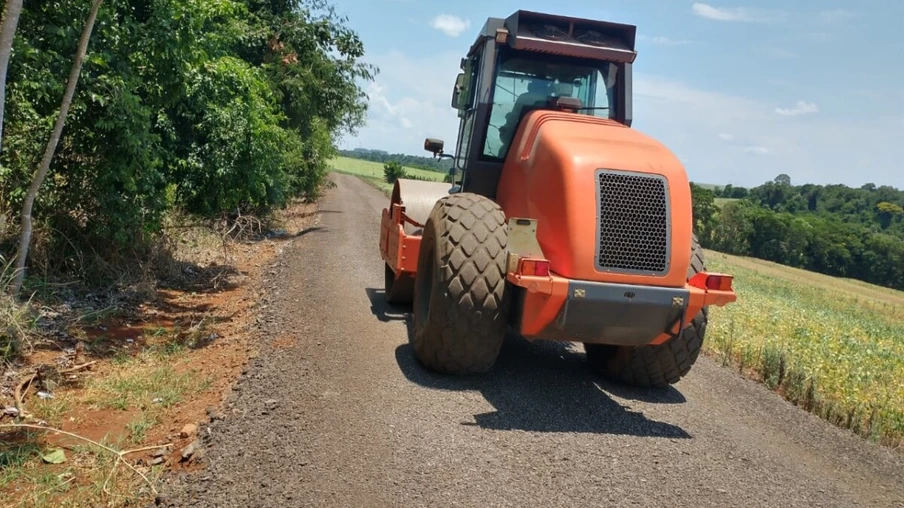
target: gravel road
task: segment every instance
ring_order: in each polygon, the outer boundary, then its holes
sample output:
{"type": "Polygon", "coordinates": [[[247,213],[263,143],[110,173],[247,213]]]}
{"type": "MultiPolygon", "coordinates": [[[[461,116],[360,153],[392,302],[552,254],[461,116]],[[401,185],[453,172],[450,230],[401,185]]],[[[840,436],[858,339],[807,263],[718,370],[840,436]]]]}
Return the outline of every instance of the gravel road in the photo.
{"type": "Polygon", "coordinates": [[[251,362],[228,403],[225,418],[202,426],[205,470],[170,478],[160,501],[171,506],[482,506],[904,506],[904,454],[874,446],[789,404],[762,387],[706,359],[700,359],[688,377],[667,391],[644,392],[601,381],[587,370],[580,346],[508,340],[496,368],[489,376],[463,379],[429,374],[416,363],[407,342],[407,317],[382,301],[383,267],[378,251],[379,215],[389,199],[354,176],[332,175],[337,185],[321,201],[319,223],[291,241],[271,275],[260,318],[261,354],[251,362]]]}

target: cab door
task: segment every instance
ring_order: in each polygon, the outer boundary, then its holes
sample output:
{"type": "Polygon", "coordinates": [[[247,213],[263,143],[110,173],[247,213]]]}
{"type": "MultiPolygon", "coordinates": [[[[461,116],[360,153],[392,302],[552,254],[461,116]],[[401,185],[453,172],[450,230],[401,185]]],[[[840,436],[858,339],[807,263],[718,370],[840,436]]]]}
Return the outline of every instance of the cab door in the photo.
{"type": "Polygon", "coordinates": [[[477,91],[480,85],[480,68],[482,61],[482,51],[476,50],[463,63],[462,83],[455,106],[458,110],[458,115],[461,119],[455,159],[455,166],[459,175],[467,169],[468,156],[477,113],[477,91]]]}

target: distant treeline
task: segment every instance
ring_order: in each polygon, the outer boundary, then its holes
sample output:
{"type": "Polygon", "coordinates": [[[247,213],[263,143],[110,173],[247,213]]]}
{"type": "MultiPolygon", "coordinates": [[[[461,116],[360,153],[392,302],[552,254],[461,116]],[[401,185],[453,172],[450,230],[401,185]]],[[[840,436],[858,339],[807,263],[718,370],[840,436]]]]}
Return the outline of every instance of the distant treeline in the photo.
{"type": "Polygon", "coordinates": [[[710,190],[692,184],[696,230],[703,246],[721,252],[755,257],[834,276],[848,277],[904,291],[904,192],[893,187],[868,184],[856,189],[841,185],[792,185],[788,175],[780,175],[774,180],[753,188],[727,186],[710,190]],[[715,198],[723,198],[718,206],[715,198]]]}
{"type": "Polygon", "coordinates": [[[394,162],[398,162],[403,166],[444,173],[448,173],[452,163],[450,159],[443,159],[398,153],[390,153],[385,151],[372,149],[357,148],[353,150],[340,150],[340,155],[347,157],[381,163],[394,162]]]}

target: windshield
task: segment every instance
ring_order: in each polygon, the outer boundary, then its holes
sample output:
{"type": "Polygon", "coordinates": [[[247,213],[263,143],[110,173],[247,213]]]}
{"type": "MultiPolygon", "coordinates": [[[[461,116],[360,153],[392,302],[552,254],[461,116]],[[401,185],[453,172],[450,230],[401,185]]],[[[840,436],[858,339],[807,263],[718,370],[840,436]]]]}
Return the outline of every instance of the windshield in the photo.
{"type": "Polygon", "coordinates": [[[531,109],[545,104],[549,97],[568,97],[580,99],[583,109],[578,113],[607,118],[615,118],[615,89],[617,65],[606,62],[581,60],[572,62],[563,58],[549,58],[544,55],[514,53],[501,56],[497,65],[491,113],[483,151],[484,157],[492,159],[504,159],[521,117],[531,109]]]}

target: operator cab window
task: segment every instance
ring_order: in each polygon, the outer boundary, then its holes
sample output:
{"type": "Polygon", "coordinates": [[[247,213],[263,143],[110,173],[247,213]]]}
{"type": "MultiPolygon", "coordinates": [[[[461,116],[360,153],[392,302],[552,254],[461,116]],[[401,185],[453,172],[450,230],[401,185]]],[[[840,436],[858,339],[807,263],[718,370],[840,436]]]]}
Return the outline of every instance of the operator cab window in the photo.
{"type": "Polygon", "coordinates": [[[493,102],[482,157],[492,160],[504,160],[521,118],[533,108],[542,107],[550,97],[568,97],[580,99],[583,108],[579,113],[605,118],[615,118],[615,98],[617,65],[608,62],[552,57],[535,53],[521,53],[504,51],[498,60],[493,93],[493,102]]]}

